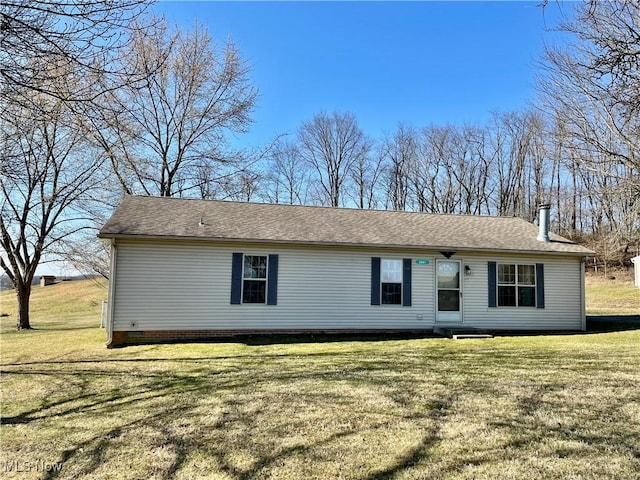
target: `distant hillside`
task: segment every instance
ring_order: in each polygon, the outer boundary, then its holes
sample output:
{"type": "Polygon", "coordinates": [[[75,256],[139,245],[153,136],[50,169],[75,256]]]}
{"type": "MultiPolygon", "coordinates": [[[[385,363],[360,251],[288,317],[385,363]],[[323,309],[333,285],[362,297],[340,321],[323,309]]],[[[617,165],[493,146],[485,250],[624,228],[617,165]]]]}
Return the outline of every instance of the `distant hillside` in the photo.
{"type": "MultiPolygon", "coordinates": [[[[103,280],[78,280],[76,281],[66,281],[43,288],[37,287],[33,289],[30,304],[31,325],[36,329],[45,324],[58,327],[81,326],[90,326],[98,328],[100,324],[100,315],[103,301],[108,297],[107,282],[103,280]]],[[[0,328],[14,330],[17,316],[17,303],[13,292],[5,291],[0,294],[0,328]]]]}
{"type": "MultiPolygon", "coordinates": [[[[64,276],[56,277],[56,283],[59,282],[75,280],[85,280],[89,279],[102,278],[97,275],[91,276],[77,275],[75,276],[64,276]]],[[[13,285],[11,281],[7,275],[0,275],[0,291],[10,290],[13,289],[13,285]]],[[[39,285],[40,281],[40,276],[36,275],[32,281],[32,285],[39,285]]]]}
{"type": "Polygon", "coordinates": [[[13,288],[13,286],[8,276],[4,275],[0,276],[0,291],[2,291],[13,288]]]}

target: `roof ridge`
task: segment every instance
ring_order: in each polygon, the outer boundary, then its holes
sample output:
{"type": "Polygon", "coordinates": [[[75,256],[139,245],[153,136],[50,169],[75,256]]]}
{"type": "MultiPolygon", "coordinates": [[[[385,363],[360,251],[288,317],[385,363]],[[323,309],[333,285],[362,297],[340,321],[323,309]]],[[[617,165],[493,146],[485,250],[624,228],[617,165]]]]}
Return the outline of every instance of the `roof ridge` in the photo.
{"type": "Polygon", "coordinates": [[[525,218],[514,215],[514,216],[482,214],[452,213],[447,213],[431,212],[411,210],[394,210],[375,208],[365,208],[338,206],[297,204],[260,202],[219,199],[204,199],[192,197],[172,197],[147,195],[127,194],[124,198],[141,198],[157,200],[193,201],[228,204],[277,207],[286,208],[317,209],[337,211],[360,212],[377,212],[381,213],[414,215],[415,214],[437,216],[451,216],[456,217],[479,218],[504,219],[509,220],[517,219],[530,223],[525,218]]]}
{"type": "Polygon", "coordinates": [[[446,214],[399,210],[366,209],[312,205],[294,205],[225,200],[209,200],[190,197],[161,197],[146,195],[127,195],[100,231],[100,237],[158,238],[248,241],[265,241],[294,244],[374,246],[383,247],[412,245],[416,248],[438,248],[486,251],[513,251],[555,254],[590,255],[591,251],[555,233],[551,233],[552,242],[539,242],[536,238],[539,229],[526,219],[515,217],[462,214],[446,214]]]}

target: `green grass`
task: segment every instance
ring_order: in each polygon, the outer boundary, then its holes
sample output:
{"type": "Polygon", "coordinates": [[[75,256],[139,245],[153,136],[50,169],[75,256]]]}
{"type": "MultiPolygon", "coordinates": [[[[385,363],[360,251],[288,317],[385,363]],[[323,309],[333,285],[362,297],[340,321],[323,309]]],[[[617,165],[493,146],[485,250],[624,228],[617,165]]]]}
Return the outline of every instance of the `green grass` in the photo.
{"type": "Polygon", "coordinates": [[[15,309],[3,294],[2,309],[12,315],[1,323],[1,363],[2,421],[0,441],[0,478],[197,478],[236,479],[262,478],[457,479],[565,479],[638,478],[640,458],[640,330],[595,334],[497,338],[479,341],[435,339],[266,344],[223,343],[143,346],[112,350],[104,349],[105,332],[99,328],[99,300],[107,296],[104,288],[88,282],[35,289],[33,323],[38,331],[14,332],[15,309]],[[61,472],[5,472],[5,462],[62,462],[61,472]]]}
{"type": "Polygon", "coordinates": [[[614,280],[608,279],[602,275],[597,276],[592,274],[586,277],[586,309],[588,315],[640,315],[640,289],[634,288],[632,278],[627,274],[618,274],[614,280]]]}

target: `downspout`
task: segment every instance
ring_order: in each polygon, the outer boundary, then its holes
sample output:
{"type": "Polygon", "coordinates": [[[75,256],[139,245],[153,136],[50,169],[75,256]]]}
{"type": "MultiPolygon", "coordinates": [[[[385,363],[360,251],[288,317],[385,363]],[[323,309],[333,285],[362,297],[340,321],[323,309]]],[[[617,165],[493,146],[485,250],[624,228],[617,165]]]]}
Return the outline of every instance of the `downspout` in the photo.
{"type": "Polygon", "coordinates": [[[586,258],[583,258],[580,263],[580,278],[581,300],[581,326],[583,332],[587,330],[586,318],[585,289],[586,291],[585,280],[586,258]]]}
{"type": "Polygon", "coordinates": [[[116,240],[112,237],[110,244],[110,263],[109,286],[107,312],[107,332],[108,336],[107,343],[107,348],[112,348],[112,341],[114,321],[115,299],[116,279],[117,251],[116,240]]]}

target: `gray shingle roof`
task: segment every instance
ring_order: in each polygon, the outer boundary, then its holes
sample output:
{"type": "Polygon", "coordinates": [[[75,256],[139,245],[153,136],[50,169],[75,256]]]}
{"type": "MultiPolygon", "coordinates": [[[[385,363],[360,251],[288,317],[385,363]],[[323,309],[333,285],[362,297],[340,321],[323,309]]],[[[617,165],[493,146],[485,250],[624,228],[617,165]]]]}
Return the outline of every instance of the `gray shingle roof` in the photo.
{"type": "Polygon", "coordinates": [[[412,247],[442,250],[510,251],[585,255],[591,254],[590,250],[552,233],[548,243],[536,241],[538,227],[522,219],[510,217],[447,215],[407,212],[282,205],[187,199],[134,196],[126,196],[100,231],[101,238],[135,237],[140,238],[175,238],[208,240],[217,239],[298,244],[351,245],[378,247],[412,247]],[[205,225],[200,225],[201,217],[205,225]]]}

